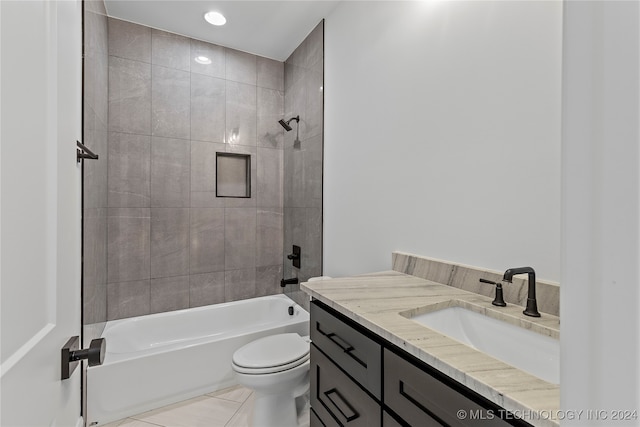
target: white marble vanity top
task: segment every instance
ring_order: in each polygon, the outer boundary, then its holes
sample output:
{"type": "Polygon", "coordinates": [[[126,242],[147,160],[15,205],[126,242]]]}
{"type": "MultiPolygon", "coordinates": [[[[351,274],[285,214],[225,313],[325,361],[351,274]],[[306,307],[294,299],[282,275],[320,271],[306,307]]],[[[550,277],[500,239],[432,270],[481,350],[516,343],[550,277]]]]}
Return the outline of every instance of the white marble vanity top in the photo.
{"type": "Polygon", "coordinates": [[[545,313],[539,319],[522,315],[523,307],[511,304],[506,307],[496,307],[490,304],[493,299],[456,288],[393,271],[365,275],[301,284],[301,290],[357,322],[374,333],[399,347],[486,398],[535,426],[546,427],[559,425],[559,386],[549,383],[414,322],[409,318],[420,311],[438,309],[463,302],[467,307],[485,314],[559,339],[559,318],[545,313]]]}

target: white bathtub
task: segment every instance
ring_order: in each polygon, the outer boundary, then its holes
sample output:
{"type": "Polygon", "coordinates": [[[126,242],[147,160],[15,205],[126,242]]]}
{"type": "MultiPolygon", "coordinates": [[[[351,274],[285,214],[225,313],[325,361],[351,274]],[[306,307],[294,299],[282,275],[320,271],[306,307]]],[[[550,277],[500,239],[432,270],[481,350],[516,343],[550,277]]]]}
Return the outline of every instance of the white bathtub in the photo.
{"type": "Polygon", "coordinates": [[[260,337],[287,332],[294,332],[304,335],[309,335],[309,314],[285,295],[276,295],[215,305],[107,322],[102,336],[107,340],[107,351],[103,365],[87,368],[87,425],[103,424],[165,405],[231,386],[236,384],[231,367],[231,358],[236,349],[260,337]],[[288,315],[289,306],[294,306],[294,315],[288,315]]]}

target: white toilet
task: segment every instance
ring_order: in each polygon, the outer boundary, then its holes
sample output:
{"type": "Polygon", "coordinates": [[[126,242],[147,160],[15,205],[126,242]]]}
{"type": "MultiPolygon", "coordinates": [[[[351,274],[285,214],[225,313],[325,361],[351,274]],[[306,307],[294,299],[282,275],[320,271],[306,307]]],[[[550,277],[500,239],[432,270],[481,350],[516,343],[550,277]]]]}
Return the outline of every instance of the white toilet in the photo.
{"type": "Polygon", "coordinates": [[[261,338],[242,347],[235,352],[232,359],[232,367],[240,384],[255,391],[255,401],[253,425],[263,427],[298,427],[297,419],[296,398],[306,393],[309,388],[309,361],[310,341],[309,337],[303,337],[296,333],[286,333],[261,338]]]}

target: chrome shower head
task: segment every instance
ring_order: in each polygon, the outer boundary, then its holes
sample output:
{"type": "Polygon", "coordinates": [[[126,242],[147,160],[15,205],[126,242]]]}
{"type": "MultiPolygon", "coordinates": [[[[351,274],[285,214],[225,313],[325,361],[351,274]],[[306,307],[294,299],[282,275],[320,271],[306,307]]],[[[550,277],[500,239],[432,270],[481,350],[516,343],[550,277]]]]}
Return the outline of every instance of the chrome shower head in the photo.
{"type": "Polygon", "coordinates": [[[299,123],[299,114],[298,116],[290,118],[289,120],[285,122],[282,118],[278,122],[287,132],[292,130],[292,128],[289,124],[290,122],[294,120],[298,123],[299,123]]]}

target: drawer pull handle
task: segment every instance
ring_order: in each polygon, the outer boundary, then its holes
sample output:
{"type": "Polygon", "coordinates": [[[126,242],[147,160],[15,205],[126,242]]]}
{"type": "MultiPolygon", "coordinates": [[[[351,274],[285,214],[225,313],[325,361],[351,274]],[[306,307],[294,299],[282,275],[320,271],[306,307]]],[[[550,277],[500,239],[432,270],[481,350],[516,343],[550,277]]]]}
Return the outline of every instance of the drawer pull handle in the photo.
{"type": "Polygon", "coordinates": [[[354,347],[349,344],[340,337],[334,333],[328,333],[330,334],[326,334],[327,338],[328,338],[337,345],[346,353],[348,353],[354,350],[354,347]]]}
{"type": "Polygon", "coordinates": [[[333,332],[329,333],[324,332],[320,327],[320,323],[316,321],[316,328],[319,333],[326,337],[335,344],[339,347],[346,353],[348,353],[354,350],[354,347],[350,345],[350,344],[333,332]]]}
{"type": "Polygon", "coordinates": [[[346,420],[347,423],[356,419],[360,416],[347,401],[343,397],[335,387],[330,390],[323,393],[326,397],[346,420]],[[334,395],[341,405],[339,405],[332,399],[331,395],[334,395]],[[342,406],[352,415],[346,415],[344,410],[340,407],[342,406]]]}
{"type": "Polygon", "coordinates": [[[367,364],[363,361],[354,355],[353,351],[356,349],[350,344],[335,333],[327,333],[322,330],[319,322],[316,322],[316,330],[321,334],[326,337],[332,342],[340,348],[345,353],[365,368],[367,368],[367,364]]]}

